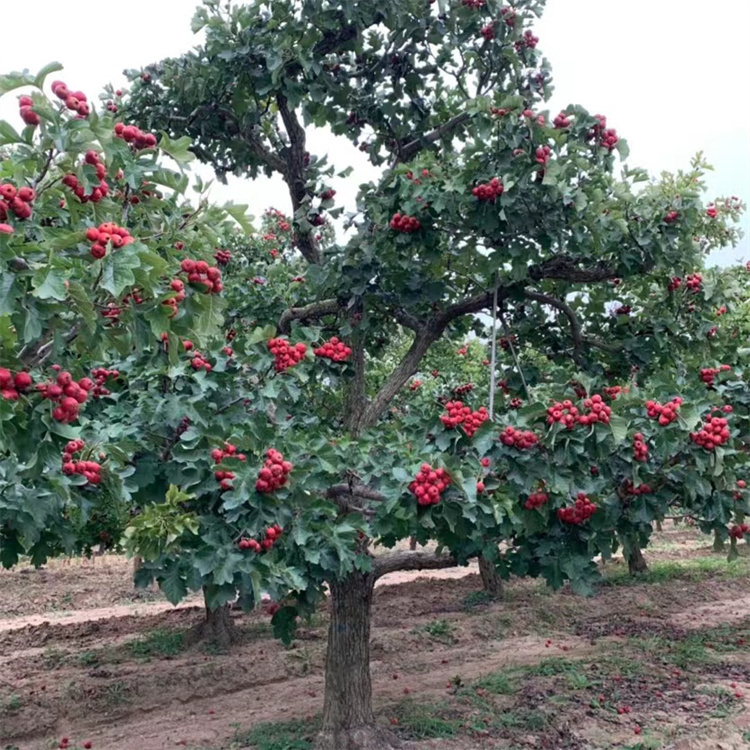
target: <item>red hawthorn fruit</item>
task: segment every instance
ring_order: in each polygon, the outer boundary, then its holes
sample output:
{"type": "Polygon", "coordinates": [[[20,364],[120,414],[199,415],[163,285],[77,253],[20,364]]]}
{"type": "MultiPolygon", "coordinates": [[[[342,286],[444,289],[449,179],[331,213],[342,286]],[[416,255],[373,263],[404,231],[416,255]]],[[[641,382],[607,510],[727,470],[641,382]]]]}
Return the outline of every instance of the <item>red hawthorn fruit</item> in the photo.
{"type": "Polygon", "coordinates": [[[439,503],[441,495],[450,484],[451,479],[447,472],[442,468],[433,469],[429,464],[423,463],[419,472],[413,481],[409,484],[409,490],[414,494],[417,499],[417,503],[422,506],[439,503]]]}

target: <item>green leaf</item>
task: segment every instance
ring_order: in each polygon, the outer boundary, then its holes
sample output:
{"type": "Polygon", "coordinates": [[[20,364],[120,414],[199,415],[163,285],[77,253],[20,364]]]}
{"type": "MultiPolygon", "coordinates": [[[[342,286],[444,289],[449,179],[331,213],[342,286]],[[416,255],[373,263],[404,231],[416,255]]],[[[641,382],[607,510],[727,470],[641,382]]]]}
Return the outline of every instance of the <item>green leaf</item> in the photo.
{"type": "Polygon", "coordinates": [[[103,259],[103,269],[101,287],[116,297],[119,297],[125,289],[133,285],[135,281],[133,270],[140,266],[140,260],[138,256],[138,243],[133,243],[110,253],[103,259]]]}
{"type": "Polygon", "coordinates": [[[255,233],[255,230],[252,223],[253,217],[247,214],[248,205],[236,205],[230,202],[223,207],[226,212],[239,224],[246,234],[251,235],[255,233]]]}
{"type": "Polygon", "coordinates": [[[77,281],[70,281],[68,290],[68,295],[72,300],[77,311],[83,320],[85,327],[90,332],[96,331],[97,315],[96,310],[89,295],[81,283],[77,281]]]}
{"type": "Polygon", "coordinates": [[[39,71],[34,80],[34,85],[41,89],[43,87],[46,77],[50,74],[58,71],[63,70],[63,65],[58,62],[51,62],[46,65],[39,71]]]}
{"type": "Polygon", "coordinates": [[[297,627],[297,619],[298,613],[296,607],[286,606],[278,610],[272,617],[271,623],[275,637],[280,639],[286,646],[290,646],[297,627]]]}
{"type": "Polygon", "coordinates": [[[23,339],[25,343],[29,343],[38,339],[42,333],[42,324],[35,306],[31,305],[26,311],[24,325],[23,339]]]}
{"type": "Polygon", "coordinates": [[[178,564],[175,561],[168,566],[165,576],[159,579],[159,585],[169,602],[175,605],[184,599],[187,594],[187,587],[183,578],[181,577],[178,564]]]}
{"type": "Polygon", "coordinates": [[[21,135],[8,123],[4,121],[0,121],[0,146],[23,142],[21,135]]]}
{"type": "Polygon", "coordinates": [[[189,151],[191,144],[191,139],[187,136],[183,136],[173,141],[163,130],[158,145],[160,150],[168,155],[181,167],[186,165],[195,159],[195,155],[189,151]]]}
{"type": "Polygon", "coordinates": [[[49,267],[38,270],[34,275],[32,282],[34,289],[32,294],[40,299],[54,299],[60,301],[64,301],[66,297],[65,278],[60,270],[49,267]]]}
{"type": "Polygon", "coordinates": [[[0,315],[12,314],[15,310],[15,296],[14,289],[15,275],[8,272],[0,274],[0,315]]]}
{"type": "Polygon", "coordinates": [[[626,438],[630,422],[623,416],[612,414],[610,417],[610,426],[615,443],[622,443],[626,438]]]}

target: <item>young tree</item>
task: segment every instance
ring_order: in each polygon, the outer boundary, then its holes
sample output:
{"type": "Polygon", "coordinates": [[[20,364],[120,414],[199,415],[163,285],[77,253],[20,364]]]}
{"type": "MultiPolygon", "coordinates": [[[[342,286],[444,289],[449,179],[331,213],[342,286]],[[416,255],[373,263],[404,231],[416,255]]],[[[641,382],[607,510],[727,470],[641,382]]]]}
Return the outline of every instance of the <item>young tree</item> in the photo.
{"type": "MultiPolygon", "coordinates": [[[[735,542],[746,533],[745,446],[750,400],[742,367],[710,392],[681,352],[707,340],[700,330],[714,302],[734,304],[741,291],[700,270],[705,249],[731,238],[730,221],[740,206],[713,211],[702,203],[700,182],[679,178],[671,191],[626,166],[615,176],[615,153],[628,150],[604,119],[574,105],[552,118],[541,109],[552,79],[529,24],[543,3],[523,0],[505,8],[490,0],[430,4],[419,0],[332,4],[318,0],[221,7],[212,0],[197,11],[194,26],[207,29],[205,46],[136,74],[129,98],[115,100],[123,122],[162,133],[158,146],[168,154],[189,138],[193,153],[221,174],[278,174],[289,188],[293,217],[269,216],[276,226],[255,239],[238,236],[229,225],[201,224],[193,243],[189,210],[179,209],[176,234],[152,234],[166,265],[154,272],[154,289],[163,291],[180,272],[187,292],[174,317],[161,298],[128,309],[131,337],[107,346],[104,366],[127,373],[126,381],[79,430],[97,436],[123,464],[116,491],[137,510],[126,532],[128,546],[145,557],[139,581],[156,579],[172,601],[201,588],[213,613],[235,598],[250,607],[264,590],[274,598],[274,630],[289,639],[297,618],[331,595],[322,748],[388,748],[398,742],[374,722],[369,671],[370,612],[375,581],[390,571],[453,567],[481,555],[501,575],[542,575],[551,584],[589,592],[598,575],[594,557],[611,553],[618,538],[640,549],[652,524],[674,501],[735,542]],[[319,230],[342,212],[328,183],[336,169],[306,147],[310,126],[323,126],[366,151],[382,176],[361,187],[349,239],[340,243],[319,230]],[[463,349],[469,334],[497,344],[495,380],[501,380],[489,419],[491,355],[479,359],[479,341],[468,345],[486,382],[465,390],[463,349]],[[218,246],[217,261],[228,264],[219,281],[197,266],[218,246]],[[393,549],[410,536],[437,543],[434,552],[393,549]],[[449,393],[438,389],[432,356],[446,362],[449,393]],[[726,424],[700,421],[728,405],[734,409],[726,424]],[[608,315],[615,288],[632,311],[608,315]],[[676,296],[671,278],[685,279],[676,296]]],[[[7,454],[22,457],[30,490],[51,480],[70,485],[57,472],[43,476],[16,434],[7,454]]],[[[56,358],[90,359],[78,337],[57,339],[56,358]]],[[[14,326],[23,328],[32,297],[27,286],[14,299],[14,326]]],[[[119,294],[142,284],[152,261],[140,256],[119,294]]],[[[5,406],[10,420],[43,418],[20,399],[5,406]]],[[[3,238],[3,259],[10,263],[26,240],[16,232],[3,238]]],[[[69,529],[55,508],[34,527],[69,529]]],[[[21,346],[2,353],[17,372],[21,346]]],[[[213,629],[225,641],[226,616],[213,629]]]]}

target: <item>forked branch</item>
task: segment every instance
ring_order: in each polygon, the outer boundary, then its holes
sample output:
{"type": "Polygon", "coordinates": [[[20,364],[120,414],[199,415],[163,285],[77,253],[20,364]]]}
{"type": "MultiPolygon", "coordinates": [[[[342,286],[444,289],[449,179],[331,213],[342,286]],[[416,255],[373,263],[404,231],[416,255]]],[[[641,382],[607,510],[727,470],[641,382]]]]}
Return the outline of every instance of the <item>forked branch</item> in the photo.
{"type": "Polygon", "coordinates": [[[404,551],[391,553],[374,558],[373,567],[373,576],[375,580],[389,573],[400,571],[411,571],[444,569],[458,566],[457,560],[450,555],[442,555],[434,553],[404,551]]]}

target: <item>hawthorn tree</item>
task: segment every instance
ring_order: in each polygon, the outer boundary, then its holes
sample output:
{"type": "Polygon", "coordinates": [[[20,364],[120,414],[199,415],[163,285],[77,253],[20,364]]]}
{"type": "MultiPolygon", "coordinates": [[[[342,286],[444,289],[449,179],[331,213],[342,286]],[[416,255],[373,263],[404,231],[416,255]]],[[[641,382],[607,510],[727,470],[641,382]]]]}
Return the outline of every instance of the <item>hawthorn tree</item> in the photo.
{"type": "MultiPolygon", "coordinates": [[[[333,5],[319,0],[223,7],[213,0],[198,9],[193,26],[207,30],[205,46],[133,74],[130,93],[112,92],[104,113],[88,112],[66,88],[56,95],[77,114],[52,109],[38,97],[19,116],[39,115],[41,134],[25,130],[1,167],[15,188],[48,178],[44,211],[11,210],[0,248],[14,284],[0,315],[8,345],[3,347],[3,560],[10,565],[24,552],[35,559],[78,543],[77,513],[87,520],[105,491],[131,515],[124,544],[144,559],[137,581],[157,580],[172,602],[203,589],[211,633],[228,643],[226,605],[235,600],[250,608],[267,592],[276,633],[289,640],[296,620],[331,596],[321,748],[388,748],[398,741],[374,722],[369,669],[370,611],[375,581],[389,572],[459,566],[478,556],[500,576],[532,575],[588,593],[600,575],[593,559],[624,545],[629,558],[647,542],[652,523],[676,506],[735,545],[745,534],[749,391],[740,358],[721,371],[718,344],[732,335],[718,309],[740,309],[747,292],[745,277],[703,271],[705,251],[734,239],[731,224],[742,205],[703,202],[700,160],[686,172],[651,183],[643,171],[617,164],[628,148],[602,117],[575,105],[552,117],[543,109],[552,78],[530,25],[543,3],[383,1],[333,5]],[[185,206],[186,178],[157,167],[153,148],[183,160],[188,149],[222,176],[276,174],[289,186],[291,218],[272,210],[252,238],[242,210],[185,206]],[[323,127],[366,152],[381,177],[362,186],[346,240],[337,241],[329,223],[343,212],[329,183],[337,168],[306,147],[310,127],[323,127]],[[57,217],[63,177],[97,137],[107,170],[121,168],[130,185],[57,217]],[[58,404],[48,360],[77,378],[102,379],[95,404],[58,404]],[[63,283],[35,326],[43,277],[63,263],[63,283]],[[44,167],[57,120],[76,137],[44,167]],[[89,329],[77,328],[79,300],[101,306],[89,329]],[[138,239],[116,249],[101,217],[138,239]],[[395,548],[410,537],[436,545],[418,553],[395,548]],[[710,390],[698,366],[720,369],[710,390]],[[47,388],[32,396],[23,373],[47,388]]],[[[75,170],[88,197],[102,159],[75,170]]],[[[16,75],[12,85],[44,83],[16,75]]]]}

